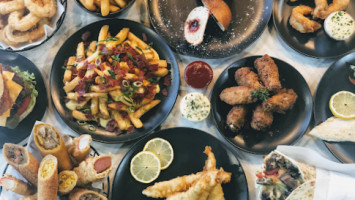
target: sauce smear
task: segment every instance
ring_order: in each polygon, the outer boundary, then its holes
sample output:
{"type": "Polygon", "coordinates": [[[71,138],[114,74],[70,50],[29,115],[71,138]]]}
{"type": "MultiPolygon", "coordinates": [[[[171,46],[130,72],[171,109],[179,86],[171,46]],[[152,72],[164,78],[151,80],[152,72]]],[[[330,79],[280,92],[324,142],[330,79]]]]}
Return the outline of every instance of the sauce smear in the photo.
{"type": "Polygon", "coordinates": [[[184,77],[187,84],[194,88],[200,89],[208,86],[211,82],[213,78],[213,71],[211,67],[205,62],[201,61],[195,61],[191,63],[185,68],[184,75],[184,77]]]}

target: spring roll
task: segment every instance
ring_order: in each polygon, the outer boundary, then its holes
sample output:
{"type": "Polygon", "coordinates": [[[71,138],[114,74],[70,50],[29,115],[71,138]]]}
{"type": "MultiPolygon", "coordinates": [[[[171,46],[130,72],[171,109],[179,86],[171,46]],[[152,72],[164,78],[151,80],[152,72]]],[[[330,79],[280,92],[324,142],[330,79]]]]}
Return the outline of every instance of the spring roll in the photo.
{"type": "Polygon", "coordinates": [[[103,155],[94,157],[90,157],[80,163],[78,167],[74,168],[74,171],[78,176],[77,186],[82,186],[92,182],[95,182],[108,176],[112,169],[112,157],[109,153],[109,155],[103,155]]]}
{"type": "Polygon", "coordinates": [[[37,178],[38,170],[40,163],[36,159],[25,147],[18,145],[9,143],[5,143],[3,147],[3,154],[6,161],[14,168],[27,180],[34,185],[37,186],[37,178]]]}
{"type": "Polygon", "coordinates": [[[90,144],[92,140],[91,136],[86,134],[82,135],[80,137],[74,138],[73,143],[71,147],[69,147],[68,151],[69,153],[77,163],[79,163],[86,159],[88,155],[89,155],[91,151],[90,144]]]}
{"type": "Polygon", "coordinates": [[[262,106],[263,105],[257,105],[253,113],[251,124],[252,129],[260,131],[268,128],[272,125],[273,119],[273,113],[269,111],[265,111],[262,106]]]}
{"type": "Polygon", "coordinates": [[[21,195],[30,195],[35,193],[35,187],[33,187],[33,185],[28,184],[21,180],[19,180],[16,178],[8,174],[5,174],[5,176],[0,178],[0,186],[4,187],[6,189],[21,195]]]}
{"type": "Polygon", "coordinates": [[[106,200],[108,199],[104,196],[96,192],[89,190],[80,188],[76,188],[71,192],[69,196],[69,200],[80,200],[84,199],[91,200],[106,200]]]}
{"type": "Polygon", "coordinates": [[[254,72],[248,67],[243,67],[236,70],[235,75],[235,79],[238,85],[241,86],[245,86],[250,87],[256,90],[260,89],[264,89],[264,87],[260,82],[258,75],[254,72]]]}
{"type": "Polygon", "coordinates": [[[74,171],[70,171],[67,170],[60,172],[58,176],[58,180],[59,186],[58,191],[60,195],[64,195],[69,193],[73,190],[76,185],[78,177],[74,171]]]}
{"type": "Polygon", "coordinates": [[[262,57],[255,60],[254,65],[258,72],[258,74],[261,80],[264,84],[267,90],[274,92],[278,92],[281,88],[281,84],[279,78],[279,73],[278,68],[274,61],[271,57],[266,54],[262,57]]]}
{"type": "Polygon", "coordinates": [[[59,132],[52,126],[51,125],[42,123],[43,124],[39,124],[35,125],[34,130],[34,139],[36,144],[42,155],[43,156],[49,155],[50,154],[54,156],[58,159],[58,162],[59,170],[71,170],[73,167],[67,149],[59,132]]]}
{"type": "Polygon", "coordinates": [[[40,167],[38,173],[38,199],[41,200],[57,200],[58,182],[58,161],[56,157],[52,155],[46,155],[42,160],[40,164],[40,167]]]}

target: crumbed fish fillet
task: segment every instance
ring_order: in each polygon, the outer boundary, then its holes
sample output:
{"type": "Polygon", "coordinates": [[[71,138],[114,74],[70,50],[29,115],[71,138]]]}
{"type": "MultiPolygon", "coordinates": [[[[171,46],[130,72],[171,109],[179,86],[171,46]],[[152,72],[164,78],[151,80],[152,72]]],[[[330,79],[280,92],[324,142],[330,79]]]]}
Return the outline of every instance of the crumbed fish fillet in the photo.
{"type": "Polygon", "coordinates": [[[355,119],[345,120],[338,118],[334,117],[330,117],[325,121],[311,130],[310,134],[323,140],[330,141],[340,142],[344,141],[348,141],[355,142],[355,119]]]}

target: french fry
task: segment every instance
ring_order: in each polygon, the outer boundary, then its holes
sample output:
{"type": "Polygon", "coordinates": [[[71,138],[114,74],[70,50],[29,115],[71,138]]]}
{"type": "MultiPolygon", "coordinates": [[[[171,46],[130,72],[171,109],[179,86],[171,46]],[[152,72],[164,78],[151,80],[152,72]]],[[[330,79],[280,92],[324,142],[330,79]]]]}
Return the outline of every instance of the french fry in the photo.
{"type": "Polygon", "coordinates": [[[85,97],[85,99],[79,102],[78,103],[76,109],[83,109],[87,104],[87,102],[91,99],[89,97],[85,97]]]}
{"type": "MultiPolygon", "coordinates": [[[[104,25],[104,27],[103,25],[99,33],[98,39],[98,43],[100,44],[104,44],[106,40],[108,32],[109,27],[108,25],[104,25]]],[[[101,4],[102,6],[102,3],[101,4]]]]}
{"type": "Polygon", "coordinates": [[[77,105],[77,101],[74,100],[70,100],[65,104],[68,109],[72,111],[76,110],[77,105]]]}
{"type": "Polygon", "coordinates": [[[102,16],[107,16],[109,14],[110,10],[110,5],[109,0],[101,0],[101,12],[102,16]]]}
{"type": "Polygon", "coordinates": [[[96,6],[94,4],[94,0],[80,0],[80,1],[84,7],[91,11],[95,11],[96,10],[96,6]]]}
{"type": "Polygon", "coordinates": [[[119,7],[123,8],[128,4],[123,0],[115,0],[115,1],[119,7]]]}
{"type": "Polygon", "coordinates": [[[146,49],[150,49],[151,47],[142,40],[136,36],[136,35],[131,32],[128,33],[128,38],[131,42],[135,41],[139,47],[143,50],[146,49]]]}
{"type": "Polygon", "coordinates": [[[124,130],[126,130],[128,128],[121,114],[117,111],[113,110],[112,113],[113,117],[117,123],[119,128],[119,129],[124,130]]]}
{"type": "Polygon", "coordinates": [[[141,120],[140,119],[135,117],[134,114],[135,113],[128,112],[129,117],[131,121],[135,128],[139,128],[143,127],[143,124],[141,120]]]}
{"type": "Polygon", "coordinates": [[[120,86],[110,87],[101,87],[101,85],[92,85],[90,88],[90,89],[92,92],[105,93],[116,90],[120,88],[120,86]]]}
{"type": "Polygon", "coordinates": [[[159,68],[166,68],[167,66],[167,61],[165,60],[155,60],[148,62],[151,64],[157,64],[159,68]]]}
{"type": "Polygon", "coordinates": [[[109,6],[109,11],[112,12],[118,12],[116,11],[120,10],[120,8],[116,6],[112,5],[109,6]]]}
{"type": "Polygon", "coordinates": [[[96,51],[96,46],[97,42],[96,41],[92,41],[89,46],[86,53],[86,56],[89,57],[96,51]]]}
{"type": "Polygon", "coordinates": [[[99,100],[99,110],[101,114],[107,118],[111,117],[110,116],[109,112],[108,111],[106,103],[108,99],[107,97],[100,97],[99,100]]]}
{"type": "Polygon", "coordinates": [[[66,84],[63,88],[64,89],[66,93],[68,93],[75,89],[75,88],[79,83],[80,79],[79,77],[75,77],[75,78],[66,84]]]}
{"type": "Polygon", "coordinates": [[[99,108],[99,104],[98,106],[99,102],[99,98],[97,97],[95,97],[91,99],[90,110],[91,110],[91,114],[94,115],[98,114],[99,108]]]}
{"type": "Polygon", "coordinates": [[[78,120],[85,121],[90,121],[83,112],[81,112],[77,110],[73,110],[72,113],[73,117],[78,120]]]}
{"type": "Polygon", "coordinates": [[[150,103],[143,106],[136,111],[134,113],[134,117],[139,118],[147,112],[157,105],[162,101],[159,100],[154,100],[150,102],[150,103]]]}
{"type": "Polygon", "coordinates": [[[84,44],[85,43],[81,42],[77,45],[76,53],[76,57],[79,58],[85,58],[85,51],[84,44]]]}
{"type": "Polygon", "coordinates": [[[167,68],[158,68],[158,70],[151,73],[154,74],[155,76],[162,77],[163,77],[167,75],[169,71],[168,70],[167,68]]]}
{"type": "Polygon", "coordinates": [[[114,102],[109,104],[108,103],[108,108],[115,110],[128,111],[128,109],[127,105],[124,104],[120,102],[114,102]]]}
{"type": "Polygon", "coordinates": [[[107,44],[107,48],[110,49],[114,47],[115,47],[120,44],[124,41],[125,41],[129,32],[129,28],[125,28],[121,29],[119,33],[117,33],[115,37],[118,39],[115,41],[109,41],[107,44]]]}
{"type": "Polygon", "coordinates": [[[67,64],[67,65],[64,75],[63,81],[65,84],[71,81],[72,79],[72,71],[68,68],[74,65],[75,63],[76,57],[74,56],[70,56],[72,57],[69,57],[67,64]]]}

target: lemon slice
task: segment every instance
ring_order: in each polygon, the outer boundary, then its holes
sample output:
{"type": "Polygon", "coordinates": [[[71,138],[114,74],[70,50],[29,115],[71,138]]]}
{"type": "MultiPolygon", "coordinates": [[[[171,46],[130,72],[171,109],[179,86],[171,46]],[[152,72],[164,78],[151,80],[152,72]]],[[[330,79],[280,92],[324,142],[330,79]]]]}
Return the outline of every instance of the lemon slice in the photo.
{"type": "Polygon", "coordinates": [[[161,170],[161,166],[159,158],[153,153],[151,152],[145,151],[141,151],[143,152],[140,152],[132,158],[130,165],[130,171],[132,176],[138,181],[142,183],[150,183],[156,179],[159,175],[161,170]]]}
{"type": "Polygon", "coordinates": [[[149,151],[154,153],[159,159],[161,164],[161,168],[162,170],[167,168],[172,162],[174,157],[174,153],[173,149],[171,145],[168,141],[161,138],[153,138],[147,142],[143,150],[144,151],[149,151]]]}
{"type": "Polygon", "coordinates": [[[341,91],[339,92],[338,92],[333,95],[332,96],[329,102],[329,105],[330,109],[334,116],[335,116],[342,119],[351,119],[355,118],[355,94],[352,93],[347,91],[341,91]]]}

